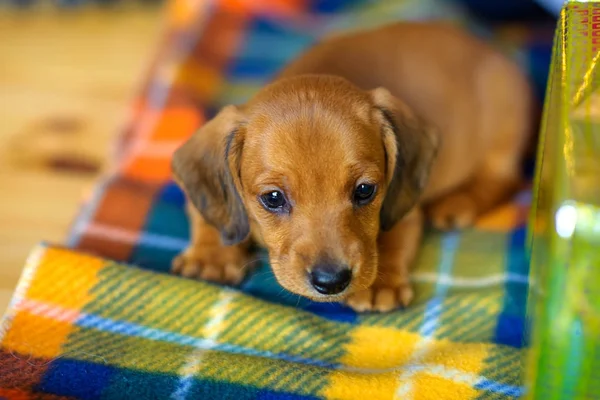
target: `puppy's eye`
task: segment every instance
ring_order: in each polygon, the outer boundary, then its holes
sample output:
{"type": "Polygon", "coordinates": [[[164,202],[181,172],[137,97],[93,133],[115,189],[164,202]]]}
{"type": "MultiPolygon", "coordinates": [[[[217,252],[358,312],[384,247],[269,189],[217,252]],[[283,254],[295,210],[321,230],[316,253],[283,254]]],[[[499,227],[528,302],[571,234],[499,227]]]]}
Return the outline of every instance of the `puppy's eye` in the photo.
{"type": "Polygon", "coordinates": [[[264,194],[260,196],[260,200],[263,205],[267,210],[275,212],[282,210],[285,208],[287,202],[282,192],[278,191],[273,191],[264,194]]]}
{"type": "Polygon", "coordinates": [[[353,195],[353,199],[356,204],[360,205],[364,205],[369,203],[372,199],[375,193],[376,189],[375,185],[367,184],[359,184],[356,188],[353,195]]]}

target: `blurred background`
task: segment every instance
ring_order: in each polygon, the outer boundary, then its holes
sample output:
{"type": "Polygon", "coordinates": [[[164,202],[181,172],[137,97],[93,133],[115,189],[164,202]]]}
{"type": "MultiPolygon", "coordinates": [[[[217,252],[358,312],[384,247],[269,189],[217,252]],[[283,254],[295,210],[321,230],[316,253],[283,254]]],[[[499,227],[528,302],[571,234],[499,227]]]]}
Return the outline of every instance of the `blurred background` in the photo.
{"type": "MultiPolygon", "coordinates": [[[[5,308],[20,274],[26,257],[33,246],[41,240],[62,243],[85,194],[107,166],[107,159],[131,100],[154,53],[162,31],[166,6],[163,1],[73,0],[41,1],[36,0],[0,0],[0,313],[5,308]]],[[[562,4],[561,0],[453,0],[464,5],[480,19],[492,24],[509,22],[544,21],[553,22],[562,4]]]]}
{"type": "Polygon", "coordinates": [[[1,3],[0,14],[0,313],[5,309],[27,255],[40,240],[62,242],[70,224],[80,205],[83,192],[89,188],[105,166],[105,160],[131,98],[154,49],[160,31],[163,6],[159,3],[145,2],[109,6],[78,1],[44,2],[17,1],[1,3]]]}

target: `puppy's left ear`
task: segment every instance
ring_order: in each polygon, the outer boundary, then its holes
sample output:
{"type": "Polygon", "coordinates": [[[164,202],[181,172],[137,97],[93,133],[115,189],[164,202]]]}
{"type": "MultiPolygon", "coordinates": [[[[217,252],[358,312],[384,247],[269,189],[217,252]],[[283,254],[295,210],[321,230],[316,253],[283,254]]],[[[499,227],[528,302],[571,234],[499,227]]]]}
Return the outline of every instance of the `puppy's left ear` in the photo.
{"type": "Polygon", "coordinates": [[[244,135],[243,116],[239,108],[234,106],[227,106],[189,138],[173,155],[172,166],[176,182],[182,187],[191,203],[201,214],[206,221],[220,232],[223,243],[227,245],[237,244],[245,239],[250,231],[248,218],[241,197],[240,166],[244,135]]]}
{"type": "Polygon", "coordinates": [[[386,173],[388,184],[387,190],[380,214],[381,224],[381,229],[385,231],[391,229],[417,202],[427,183],[431,166],[436,156],[439,143],[439,138],[436,129],[428,125],[414,114],[410,108],[383,88],[378,88],[370,92],[375,105],[375,117],[379,122],[382,128],[383,142],[386,154],[386,173]]]}

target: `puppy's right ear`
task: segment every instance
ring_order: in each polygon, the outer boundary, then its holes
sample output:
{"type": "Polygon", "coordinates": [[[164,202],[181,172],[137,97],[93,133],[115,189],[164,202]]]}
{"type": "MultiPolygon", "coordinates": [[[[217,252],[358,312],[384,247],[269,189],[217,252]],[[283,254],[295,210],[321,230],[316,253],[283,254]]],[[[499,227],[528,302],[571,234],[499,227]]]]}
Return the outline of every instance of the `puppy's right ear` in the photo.
{"type": "Polygon", "coordinates": [[[206,221],[220,231],[223,244],[231,245],[241,242],[249,235],[249,224],[246,212],[240,196],[240,168],[239,164],[244,138],[243,116],[238,108],[234,106],[227,106],[201,128],[175,152],[172,161],[172,167],[176,181],[183,189],[189,200],[198,210],[206,221]]]}
{"type": "Polygon", "coordinates": [[[415,115],[409,107],[383,88],[379,88],[370,92],[375,104],[377,118],[381,124],[384,148],[386,153],[389,184],[380,215],[382,230],[386,231],[392,228],[416,203],[427,182],[432,164],[437,154],[439,143],[437,129],[427,124],[415,115]]]}

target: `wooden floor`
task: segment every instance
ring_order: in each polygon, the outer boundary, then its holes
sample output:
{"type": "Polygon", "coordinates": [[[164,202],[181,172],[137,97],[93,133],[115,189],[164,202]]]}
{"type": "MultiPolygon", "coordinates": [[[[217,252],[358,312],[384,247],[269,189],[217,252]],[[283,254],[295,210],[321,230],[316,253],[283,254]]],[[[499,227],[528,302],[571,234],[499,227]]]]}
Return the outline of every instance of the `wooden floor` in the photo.
{"type": "Polygon", "coordinates": [[[15,14],[0,10],[0,315],[4,311],[17,281],[27,254],[39,241],[62,242],[80,203],[83,192],[93,184],[109,153],[109,147],[123,117],[127,102],[133,93],[156,44],[162,21],[160,8],[123,11],[45,12],[15,14]]]}

